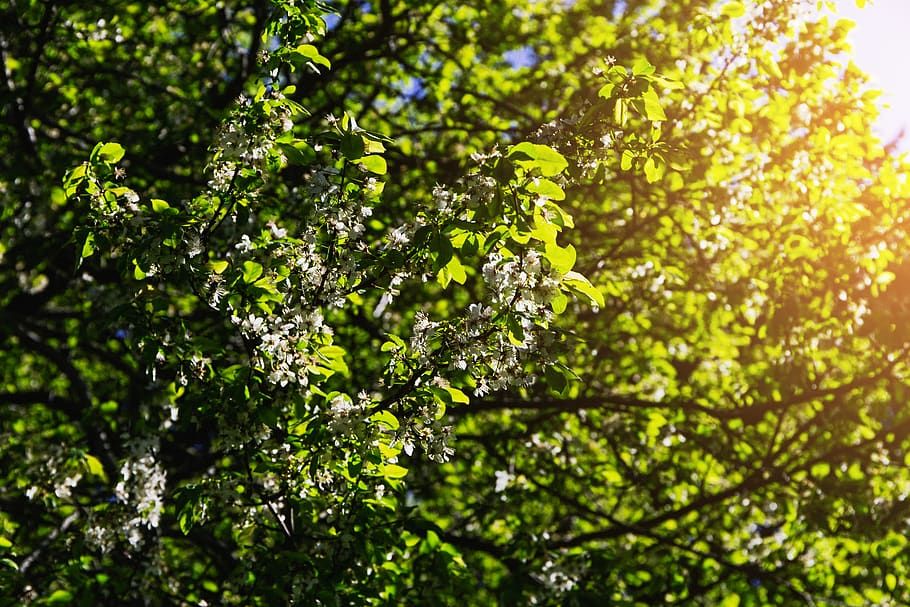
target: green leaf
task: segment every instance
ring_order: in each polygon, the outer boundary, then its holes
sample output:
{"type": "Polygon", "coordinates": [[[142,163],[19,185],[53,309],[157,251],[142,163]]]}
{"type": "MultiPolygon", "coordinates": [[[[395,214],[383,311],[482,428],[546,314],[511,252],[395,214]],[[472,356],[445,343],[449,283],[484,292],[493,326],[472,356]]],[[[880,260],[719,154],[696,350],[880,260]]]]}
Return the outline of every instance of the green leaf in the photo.
{"type": "Polygon", "coordinates": [[[631,169],[635,157],[633,151],[626,149],[622,151],[620,166],[622,170],[627,170],[631,169]]]}
{"type": "Polygon", "coordinates": [[[213,260],[208,263],[209,268],[216,274],[222,274],[227,268],[229,264],[227,261],[221,260],[213,260]]]}
{"type": "Polygon", "coordinates": [[[179,528],[184,535],[187,535],[194,525],[197,519],[196,514],[196,508],[198,497],[198,493],[194,490],[188,491],[188,497],[186,501],[180,508],[178,516],[178,524],[179,528]]]}
{"type": "Polygon", "coordinates": [[[142,269],[137,261],[133,259],[133,275],[136,280],[144,280],[147,276],[146,272],[142,269]]]}
{"type": "Polygon", "coordinates": [[[81,254],[81,258],[84,259],[92,256],[95,250],[94,246],[95,240],[94,233],[89,233],[86,238],[82,248],[81,254]]]}
{"type": "Polygon", "coordinates": [[[383,346],[383,351],[386,351],[386,345],[391,345],[390,350],[399,349],[406,349],[406,344],[399,336],[392,334],[387,335],[389,341],[385,342],[383,346]]]}
{"type": "Polygon", "coordinates": [[[574,292],[589,298],[592,302],[600,307],[604,307],[605,303],[602,293],[595,287],[582,275],[573,271],[569,271],[563,278],[563,284],[574,292]]]}
{"type": "Polygon", "coordinates": [[[648,60],[644,58],[639,58],[633,65],[632,70],[632,74],[636,76],[643,75],[650,75],[654,73],[656,69],[648,60]]]}
{"type": "Polygon", "coordinates": [[[509,330],[508,338],[515,346],[522,346],[525,338],[524,330],[518,318],[514,313],[507,316],[507,325],[509,330]]]}
{"type": "Polygon", "coordinates": [[[645,161],[643,169],[648,183],[654,183],[662,177],[664,172],[662,163],[658,159],[653,156],[649,156],[645,161]]]}
{"type": "Polygon", "coordinates": [[[376,155],[367,155],[359,159],[357,162],[367,170],[375,174],[382,175],[386,174],[387,170],[387,165],[386,161],[382,156],[376,155]]]}
{"type": "Polygon", "coordinates": [[[371,416],[370,419],[385,425],[390,429],[394,431],[399,429],[400,425],[399,421],[395,415],[389,411],[385,410],[377,413],[371,416]]]}
{"type": "Polygon", "coordinates": [[[568,385],[565,375],[554,365],[548,365],[544,372],[546,381],[549,386],[558,393],[562,393],[568,385]]]}
{"type": "Polygon", "coordinates": [[[449,386],[448,385],[445,389],[451,397],[452,404],[453,403],[469,405],[469,397],[462,391],[460,389],[449,386]]]}
{"type": "Polygon", "coordinates": [[[263,273],[263,266],[254,261],[248,260],[243,263],[243,281],[248,284],[255,282],[263,273]]]}
{"type": "Polygon", "coordinates": [[[327,367],[332,370],[347,376],[349,373],[349,369],[344,359],[347,354],[346,350],[340,346],[332,344],[320,347],[317,351],[320,357],[324,360],[327,367]]]}
{"type": "Polygon", "coordinates": [[[385,151],[386,148],[382,142],[371,138],[371,135],[367,133],[363,138],[365,146],[365,152],[368,154],[380,154],[385,151]]]}
{"type": "Polygon", "coordinates": [[[437,233],[430,242],[430,251],[435,253],[434,266],[436,268],[441,269],[447,266],[454,255],[454,249],[448,237],[442,233],[437,233]]]}
{"type": "Polygon", "coordinates": [[[443,289],[447,288],[453,278],[446,267],[440,269],[437,273],[437,281],[443,289]]]}
{"type": "Polygon", "coordinates": [[[397,446],[394,446],[387,444],[383,441],[379,441],[378,446],[381,457],[385,459],[390,459],[398,456],[401,452],[401,448],[397,446]]]}
{"type": "MultiPolygon", "coordinates": [[[[533,228],[527,235],[544,243],[548,246],[555,246],[555,242],[558,235],[559,229],[557,225],[548,221],[545,215],[536,213],[533,228]]],[[[524,234],[520,237],[514,239],[518,242],[527,242],[520,239],[524,237],[524,234]]]]}
{"type": "Polygon", "coordinates": [[[349,160],[354,161],[359,159],[364,155],[365,147],[364,140],[358,133],[347,133],[341,138],[340,149],[341,153],[349,160]]]}
{"type": "Polygon", "coordinates": [[[564,293],[560,291],[555,294],[550,302],[550,305],[554,313],[558,314],[562,314],[566,309],[568,301],[568,297],[564,293]]]}
{"type": "Polygon", "coordinates": [[[66,173],[64,180],[64,189],[66,197],[70,197],[74,196],[80,185],[86,182],[88,169],[87,163],[83,163],[66,173]]]}
{"type": "Polygon", "coordinates": [[[107,475],[102,464],[98,458],[89,454],[85,454],[84,457],[85,463],[90,473],[107,481],[107,475]]]}
{"type": "Polygon", "coordinates": [[[103,161],[110,163],[115,163],[122,159],[125,152],[124,148],[118,143],[107,143],[102,145],[98,153],[98,157],[103,161]]]}
{"type": "Polygon", "coordinates": [[[561,247],[554,242],[545,244],[545,256],[555,270],[560,274],[566,274],[573,268],[576,260],[576,253],[575,249],[571,244],[565,247],[561,247]]]}
{"type": "Polygon", "coordinates": [[[472,235],[466,238],[460,249],[462,256],[470,257],[476,255],[479,249],[479,237],[472,235]]]}
{"type": "Polygon", "coordinates": [[[495,164],[492,176],[501,184],[507,184],[515,178],[515,167],[512,162],[505,158],[499,158],[495,164]]]}
{"type": "Polygon", "coordinates": [[[432,530],[428,530],[424,542],[428,550],[432,551],[439,547],[441,543],[441,541],[437,533],[432,530]]]}
{"type": "Polygon", "coordinates": [[[451,279],[460,284],[464,284],[467,278],[466,272],[464,267],[461,263],[457,256],[453,255],[452,257],[446,265],[445,268],[451,277],[451,279]]]}
{"type": "Polygon", "coordinates": [[[544,177],[549,177],[557,175],[567,168],[568,164],[566,159],[558,152],[549,146],[525,142],[510,147],[508,157],[527,170],[537,168],[544,177]]]}
{"type": "Polygon", "coordinates": [[[46,604],[62,604],[71,602],[73,597],[72,593],[66,590],[55,590],[46,600],[45,599],[46,604]]]}
{"type": "Polygon", "coordinates": [[[532,181],[526,188],[528,192],[534,193],[552,200],[560,201],[565,199],[565,192],[559,185],[548,179],[540,178],[532,181]]]}
{"type": "Polygon", "coordinates": [[[294,49],[294,52],[309,61],[315,64],[321,65],[327,68],[331,69],[331,63],[327,58],[321,55],[316,47],[310,44],[302,44],[294,49]]]}
{"type": "Polygon", "coordinates": [[[153,211],[157,213],[161,213],[171,208],[169,204],[165,200],[155,198],[151,199],[151,203],[153,211]]]}
{"type": "Polygon", "coordinates": [[[609,82],[601,87],[598,92],[598,96],[602,98],[607,99],[611,98],[617,86],[611,82],[609,82]]]}
{"type": "Polygon", "coordinates": [[[408,473],[408,469],[402,466],[395,464],[382,464],[379,468],[380,474],[386,478],[397,479],[405,477],[408,473]]]}
{"type": "Polygon", "coordinates": [[[645,117],[651,121],[666,121],[667,117],[662,107],[658,96],[653,87],[650,87],[642,94],[641,98],[643,102],[643,108],[645,117]]]}
{"type": "Polygon", "coordinates": [[[614,117],[614,121],[621,126],[625,126],[628,116],[628,104],[626,100],[621,98],[616,100],[613,109],[614,117]]]}
{"type": "Polygon", "coordinates": [[[331,344],[320,347],[318,351],[320,355],[328,359],[342,358],[346,355],[346,351],[342,346],[331,344]]]}

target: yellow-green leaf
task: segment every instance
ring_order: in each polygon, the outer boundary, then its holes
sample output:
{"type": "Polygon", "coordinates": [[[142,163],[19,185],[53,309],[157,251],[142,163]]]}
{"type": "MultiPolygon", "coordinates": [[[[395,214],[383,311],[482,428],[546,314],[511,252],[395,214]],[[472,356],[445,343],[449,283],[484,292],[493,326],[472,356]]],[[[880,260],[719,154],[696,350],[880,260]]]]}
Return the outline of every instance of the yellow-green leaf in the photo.
{"type": "Polygon", "coordinates": [[[554,182],[548,179],[542,178],[531,181],[533,182],[526,187],[528,191],[550,199],[559,201],[565,199],[565,194],[562,188],[554,182]]]}
{"type": "Polygon", "coordinates": [[[557,175],[567,168],[568,164],[565,158],[558,152],[549,146],[527,142],[523,142],[510,147],[508,157],[527,170],[538,169],[543,177],[551,177],[557,175]]]}
{"type": "Polygon", "coordinates": [[[294,52],[307,60],[330,69],[331,65],[330,61],[325,57],[321,55],[316,47],[310,44],[303,44],[295,48],[294,52]]]}
{"type": "Polygon", "coordinates": [[[407,475],[408,469],[402,466],[395,464],[381,464],[379,468],[381,475],[387,478],[397,479],[402,478],[407,475]]]}
{"type": "Polygon", "coordinates": [[[565,310],[567,306],[568,300],[567,296],[561,292],[557,292],[550,301],[550,305],[554,313],[558,314],[562,314],[565,310]]]}
{"type": "Polygon", "coordinates": [[[254,261],[247,260],[243,264],[243,280],[248,284],[255,282],[263,273],[263,269],[262,265],[254,261]]]}
{"type": "Polygon", "coordinates": [[[87,236],[82,248],[81,255],[82,259],[89,257],[94,254],[94,250],[95,237],[93,233],[89,233],[87,236]]]}
{"type": "Polygon", "coordinates": [[[460,389],[449,386],[444,389],[451,395],[453,403],[465,404],[469,404],[469,400],[468,396],[463,393],[460,389]]]}
{"type": "Polygon", "coordinates": [[[98,458],[89,454],[85,454],[84,457],[85,463],[88,469],[89,473],[105,480],[107,480],[107,476],[102,464],[98,458]]]}
{"type": "Polygon", "coordinates": [[[222,274],[226,270],[229,265],[227,261],[221,260],[213,260],[208,263],[210,269],[217,274],[222,274]]]}
{"type": "Polygon", "coordinates": [[[658,96],[653,87],[649,87],[642,96],[645,117],[649,120],[654,121],[664,121],[668,119],[662,107],[658,96]]]}
{"type": "Polygon", "coordinates": [[[653,74],[656,70],[654,66],[645,58],[639,58],[635,63],[632,68],[632,74],[637,76],[640,75],[649,75],[653,74]]]}
{"type": "Polygon", "coordinates": [[[368,155],[359,159],[358,163],[370,172],[380,175],[386,174],[387,170],[387,165],[386,161],[382,156],[376,155],[368,155]]]}
{"type": "Polygon", "coordinates": [[[390,429],[394,431],[399,429],[400,424],[396,416],[388,410],[382,411],[372,415],[370,419],[376,422],[384,424],[390,429]]]}
{"type": "Polygon", "coordinates": [[[45,601],[46,604],[59,604],[70,603],[73,597],[71,592],[66,590],[58,589],[53,592],[45,601]]]}
{"type": "Polygon", "coordinates": [[[125,152],[124,148],[119,143],[105,143],[100,149],[97,156],[102,160],[111,163],[115,163],[122,159],[125,152]]]}
{"type": "Polygon", "coordinates": [[[453,255],[453,256],[449,261],[445,268],[451,277],[451,279],[460,284],[464,284],[467,278],[465,269],[457,257],[453,255]]]}
{"type": "Polygon", "coordinates": [[[577,294],[582,295],[590,299],[592,302],[602,308],[605,304],[603,294],[595,287],[582,275],[574,271],[569,271],[563,278],[563,284],[568,288],[577,294]]]}
{"type": "Polygon", "coordinates": [[[576,260],[576,253],[575,249],[571,244],[565,247],[561,247],[554,242],[545,244],[545,256],[555,270],[560,274],[565,274],[573,268],[576,260]]]}

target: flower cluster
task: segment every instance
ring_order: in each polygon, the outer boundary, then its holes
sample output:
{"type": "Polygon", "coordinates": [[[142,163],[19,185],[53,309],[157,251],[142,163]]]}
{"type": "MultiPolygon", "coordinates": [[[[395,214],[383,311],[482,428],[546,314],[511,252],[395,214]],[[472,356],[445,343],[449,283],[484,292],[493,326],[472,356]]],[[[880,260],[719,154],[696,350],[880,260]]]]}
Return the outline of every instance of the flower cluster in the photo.
{"type": "Polygon", "coordinates": [[[53,452],[46,460],[31,462],[36,468],[40,466],[42,479],[50,479],[31,486],[26,491],[26,497],[30,500],[36,500],[46,498],[54,498],[58,500],[69,501],[73,497],[73,493],[84,479],[84,475],[78,462],[71,457],[70,458],[62,447],[48,448],[53,452]]]}
{"type": "MultiPolygon", "coordinates": [[[[133,456],[124,461],[120,470],[120,479],[115,488],[114,492],[118,502],[131,505],[135,511],[135,516],[127,522],[131,530],[140,526],[151,528],[158,527],[163,509],[163,499],[166,483],[166,472],[157,458],[158,448],[156,441],[150,439],[133,442],[133,456]]],[[[131,544],[136,545],[133,533],[129,537],[131,544]]]]}
{"type": "Polygon", "coordinates": [[[232,322],[239,327],[245,336],[255,344],[254,365],[266,370],[269,381],[283,387],[289,384],[296,384],[305,388],[309,382],[307,367],[316,362],[310,345],[315,343],[314,335],[331,335],[331,328],[324,324],[321,312],[317,310],[306,312],[298,310],[284,316],[275,315],[259,316],[250,312],[244,319],[233,315],[232,322]]]}
{"type": "Polygon", "coordinates": [[[133,550],[140,548],[144,542],[146,531],[159,527],[164,508],[167,474],[158,457],[159,445],[156,438],[132,439],[128,445],[131,455],[123,461],[119,471],[119,479],[114,488],[114,492],[103,509],[89,513],[90,520],[85,539],[89,545],[103,552],[109,552],[121,539],[133,550]]]}
{"type": "Polygon", "coordinates": [[[491,254],[482,269],[483,278],[490,291],[494,305],[501,308],[506,307],[529,317],[549,318],[550,313],[545,307],[558,292],[560,281],[543,267],[540,253],[534,249],[526,251],[523,255],[505,259],[499,254],[491,254]]]}
{"type": "Polygon", "coordinates": [[[328,426],[334,436],[338,437],[353,436],[361,434],[371,400],[368,394],[360,392],[356,404],[347,394],[340,394],[333,397],[329,402],[329,417],[328,426]]]}
{"type": "Polygon", "coordinates": [[[210,167],[211,175],[208,187],[216,193],[223,194],[231,190],[237,177],[243,169],[252,169],[260,173],[266,170],[266,162],[278,136],[292,129],[293,125],[291,108],[283,102],[284,96],[279,92],[273,91],[268,94],[266,99],[254,99],[244,96],[240,97],[231,116],[223,125],[216,140],[214,157],[210,167]]]}

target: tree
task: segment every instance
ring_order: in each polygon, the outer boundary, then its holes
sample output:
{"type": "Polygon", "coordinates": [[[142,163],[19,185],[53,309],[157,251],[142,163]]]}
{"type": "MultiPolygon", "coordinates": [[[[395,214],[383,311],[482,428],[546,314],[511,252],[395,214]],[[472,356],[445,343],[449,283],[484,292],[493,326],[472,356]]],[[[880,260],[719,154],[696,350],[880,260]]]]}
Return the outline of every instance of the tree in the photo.
{"type": "Polygon", "coordinates": [[[905,530],[909,416],[900,404],[906,389],[906,165],[869,132],[876,97],[847,57],[846,25],[812,3],[690,0],[685,2],[339,2],[327,7],[313,0],[142,4],[35,1],[9,3],[1,20],[4,157],[0,177],[0,379],[0,548],[3,603],[285,604],[515,604],[895,605],[909,602],[905,530]]]}

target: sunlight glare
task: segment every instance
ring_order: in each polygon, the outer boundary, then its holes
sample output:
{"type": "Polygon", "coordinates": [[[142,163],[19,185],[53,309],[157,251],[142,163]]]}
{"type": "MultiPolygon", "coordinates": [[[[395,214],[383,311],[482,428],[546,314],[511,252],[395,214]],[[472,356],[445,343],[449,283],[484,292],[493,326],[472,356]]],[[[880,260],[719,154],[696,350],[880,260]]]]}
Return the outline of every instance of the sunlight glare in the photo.
{"type": "Polygon", "coordinates": [[[907,65],[910,58],[910,0],[880,0],[868,1],[863,9],[857,8],[855,0],[838,0],[838,10],[841,15],[858,23],[849,35],[854,48],[856,64],[870,75],[873,86],[883,89],[884,93],[880,99],[880,104],[891,106],[883,109],[876,130],[885,142],[891,141],[903,130],[907,131],[899,146],[902,151],[910,151],[910,77],[907,70],[907,65]]]}

